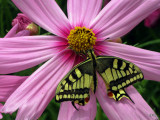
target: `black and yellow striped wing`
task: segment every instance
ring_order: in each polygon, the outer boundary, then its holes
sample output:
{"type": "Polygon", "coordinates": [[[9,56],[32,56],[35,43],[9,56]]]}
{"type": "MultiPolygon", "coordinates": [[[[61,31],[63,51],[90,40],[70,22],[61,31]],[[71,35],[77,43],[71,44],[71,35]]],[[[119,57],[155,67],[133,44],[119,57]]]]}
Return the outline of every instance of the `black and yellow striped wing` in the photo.
{"type": "Polygon", "coordinates": [[[97,69],[96,69],[103,79],[105,81],[108,91],[113,93],[113,98],[117,101],[124,97],[126,97],[130,99],[126,92],[125,92],[124,88],[129,87],[127,86],[131,85],[136,82],[139,81],[143,80],[143,74],[139,68],[135,65],[132,63],[122,59],[116,57],[106,56],[100,56],[98,57],[97,58],[97,69]]]}
{"type": "Polygon", "coordinates": [[[91,59],[89,59],[75,66],[61,81],[58,86],[56,90],[56,95],[55,99],[57,102],[70,101],[71,101],[75,108],[74,102],[80,105],[84,105],[88,103],[90,96],[89,91],[90,93],[90,88],[95,92],[97,84],[96,76],[95,71],[95,67],[94,69],[93,63],[91,59]]]}

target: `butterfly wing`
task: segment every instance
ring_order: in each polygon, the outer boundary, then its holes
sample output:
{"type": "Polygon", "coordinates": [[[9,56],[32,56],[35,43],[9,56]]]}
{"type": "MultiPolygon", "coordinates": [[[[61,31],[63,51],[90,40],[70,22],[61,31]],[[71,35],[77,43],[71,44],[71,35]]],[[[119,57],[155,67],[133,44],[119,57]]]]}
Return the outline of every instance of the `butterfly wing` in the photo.
{"type": "Polygon", "coordinates": [[[56,102],[71,101],[72,101],[72,104],[76,103],[80,105],[84,105],[88,103],[90,97],[89,92],[90,92],[90,87],[94,92],[96,88],[95,83],[97,81],[95,71],[95,67],[94,69],[93,63],[91,59],[89,59],[75,66],[61,81],[58,86],[56,90],[56,96],[55,98],[56,102]]]}
{"type": "Polygon", "coordinates": [[[125,60],[124,60],[120,58],[108,56],[101,56],[97,57],[97,69],[96,69],[103,79],[105,81],[108,91],[113,93],[113,95],[112,97],[117,101],[124,97],[129,98],[131,100],[130,98],[125,91],[124,88],[129,87],[127,86],[131,85],[136,82],[139,81],[143,80],[143,74],[139,68],[134,64],[125,60]]]}

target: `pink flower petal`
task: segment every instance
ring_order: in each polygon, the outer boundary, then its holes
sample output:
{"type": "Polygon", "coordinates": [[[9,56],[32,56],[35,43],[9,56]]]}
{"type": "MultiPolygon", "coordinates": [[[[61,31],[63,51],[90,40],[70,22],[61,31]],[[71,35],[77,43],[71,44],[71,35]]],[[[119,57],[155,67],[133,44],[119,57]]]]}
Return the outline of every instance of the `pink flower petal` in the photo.
{"type": "MultiPolygon", "coordinates": [[[[0,75],[0,84],[1,82],[0,87],[0,102],[5,102],[8,98],[15,90],[16,89],[20,86],[22,82],[27,79],[27,76],[22,77],[18,76],[8,75],[0,75]]],[[[0,103],[0,119],[2,119],[3,115],[2,117],[1,110],[3,106],[4,105],[0,103]]]]}
{"type": "Polygon", "coordinates": [[[20,110],[18,114],[19,114],[17,119],[38,119],[38,118],[42,113],[48,104],[55,94],[56,88],[60,81],[67,73],[73,66],[74,61],[75,57],[75,53],[74,53],[70,50],[67,50],[63,51],[56,56],[55,56],[47,62],[42,66],[35,72],[17,88],[15,92],[9,97],[4,106],[2,110],[5,113],[11,113],[15,111],[19,108],[20,110]]]}
{"type": "Polygon", "coordinates": [[[134,87],[128,87],[126,91],[134,102],[133,104],[130,100],[126,99],[128,98],[123,98],[119,101],[117,102],[113,99],[109,98],[107,94],[105,84],[100,76],[98,76],[99,83],[98,86],[96,94],[98,100],[103,110],[107,116],[110,120],[155,120],[156,116],[154,112],[141,96],[136,90],[134,87]],[[153,114],[155,117],[155,118],[152,116],[153,114]]]}
{"type": "Polygon", "coordinates": [[[68,120],[94,120],[94,119],[96,115],[97,108],[96,99],[95,95],[91,92],[90,100],[88,104],[84,106],[82,106],[76,105],[79,110],[78,112],[73,106],[69,100],[69,102],[65,102],[61,103],[60,109],[58,117],[58,120],[65,120],[63,119],[68,120]]]}
{"type": "Polygon", "coordinates": [[[1,113],[1,110],[3,106],[4,105],[0,103],[0,119],[4,118],[3,117],[1,113]]]}
{"type": "MultiPolygon", "coordinates": [[[[51,83],[53,84],[47,85],[45,86],[47,87],[51,86],[50,87],[47,93],[45,94],[40,94],[33,96],[34,97],[20,107],[20,110],[19,108],[17,116],[16,118],[17,120],[22,119],[26,119],[24,118],[29,119],[36,120],[40,117],[44,110],[47,106],[55,94],[55,92],[56,88],[60,81],[63,76],[67,74],[67,73],[71,68],[73,65],[74,58],[76,57],[75,54],[71,54],[73,55],[69,58],[70,59],[64,62],[66,63],[63,63],[63,66],[58,66],[61,68],[58,70],[54,72],[56,72],[56,76],[54,76],[53,75],[52,80],[57,80],[51,83]]],[[[66,57],[68,53],[64,52],[66,53],[60,53],[62,54],[66,54],[66,57]]],[[[72,51],[67,51],[70,52],[72,51]]]]}
{"type": "Polygon", "coordinates": [[[140,119],[144,120],[142,119],[157,120],[158,120],[158,118],[156,114],[155,113],[151,108],[142,97],[138,92],[133,86],[131,86],[126,89],[126,90],[128,94],[135,103],[135,107],[137,108],[136,111],[139,115],[139,116],[143,117],[140,119]]]}
{"type": "Polygon", "coordinates": [[[36,1],[30,0],[12,0],[17,7],[24,13],[34,22],[43,28],[52,33],[58,35],[62,37],[64,37],[68,36],[70,29],[71,29],[70,26],[69,22],[67,18],[63,12],[57,4],[55,0],[40,0],[36,1]]]}
{"type": "Polygon", "coordinates": [[[8,98],[21,84],[29,77],[26,76],[22,76],[24,77],[20,76],[6,75],[0,75],[0,102],[5,102],[8,98]]]}
{"type": "Polygon", "coordinates": [[[51,36],[27,36],[25,37],[4,38],[0,39],[0,74],[6,74],[15,72],[19,71],[32,67],[41,63],[49,59],[55,54],[62,50],[66,47],[66,44],[65,39],[59,37],[51,36]]]}
{"type": "Polygon", "coordinates": [[[17,24],[13,26],[10,31],[6,34],[4,38],[14,37],[15,36],[18,29],[18,24],[17,24]]]}
{"type": "Polygon", "coordinates": [[[153,80],[160,81],[160,53],[152,51],[146,50],[139,48],[134,47],[129,45],[122,44],[111,42],[103,42],[102,45],[103,43],[102,47],[101,45],[96,47],[97,50],[102,52],[103,55],[107,55],[112,56],[119,57],[123,59],[127,60],[134,63],[135,64],[141,69],[144,75],[144,78],[149,80],[153,80]]]}
{"type": "Polygon", "coordinates": [[[23,30],[19,32],[13,37],[26,36],[30,36],[30,31],[28,30],[23,30]]]}
{"type": "Polygon", "coordinates": [[[120,0],[111,0],[102,10],[92,22],[90,25],[97,35],[97,37],[102,39],[111,38],[117,38],[122,36],[126,34],[146,17],[155,10],[160,7],[159,2],[160,4],[160,0],[120,0]]]}
{"type": "Polygon", "coordinates": [[[81,26],[90,27],[88,26],[90,22],[90,21],[94,19],[101,9],[102,5],[102,0],[68,0],[67,3],[68,16],[71,23],[73,27],[77,26],[81,26]]]}

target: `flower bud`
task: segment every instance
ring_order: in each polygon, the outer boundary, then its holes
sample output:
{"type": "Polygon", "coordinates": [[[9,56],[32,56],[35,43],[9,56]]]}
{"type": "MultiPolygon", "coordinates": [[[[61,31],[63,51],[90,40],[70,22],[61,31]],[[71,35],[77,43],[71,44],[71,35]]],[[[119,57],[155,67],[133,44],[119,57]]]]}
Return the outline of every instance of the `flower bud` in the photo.
{"type": "Polygon", "coordinates": [[[18,24],[18,28],[16,32],[19,32],[23,30],[27,30],[30,31],[30,35],[33,35],[38,34],[38,26],[33,23],[25,14],[19,13],[16,18],[12,21],[12,26],[16,25],[17,24],[18,24]]]}
{"type": "Polygon", "coordinates": [[[29,30],[31,35],[35,35],[38,34],[39,28],[38,30],[38,26],[33,23],[29,24],[26,28],[26,30],[29,30]]]}

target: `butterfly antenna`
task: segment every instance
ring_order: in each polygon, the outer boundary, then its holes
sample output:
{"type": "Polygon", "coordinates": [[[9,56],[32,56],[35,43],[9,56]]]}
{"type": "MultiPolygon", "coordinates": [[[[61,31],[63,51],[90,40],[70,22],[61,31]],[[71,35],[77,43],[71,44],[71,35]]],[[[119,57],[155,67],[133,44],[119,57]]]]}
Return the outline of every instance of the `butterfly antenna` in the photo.
{"type": "Polygon", "coordinates": [[[74,108],[78,111],[80,110],[75,106],[75,105],[74,101],[72,101],[72,104],[74,108]]]}

